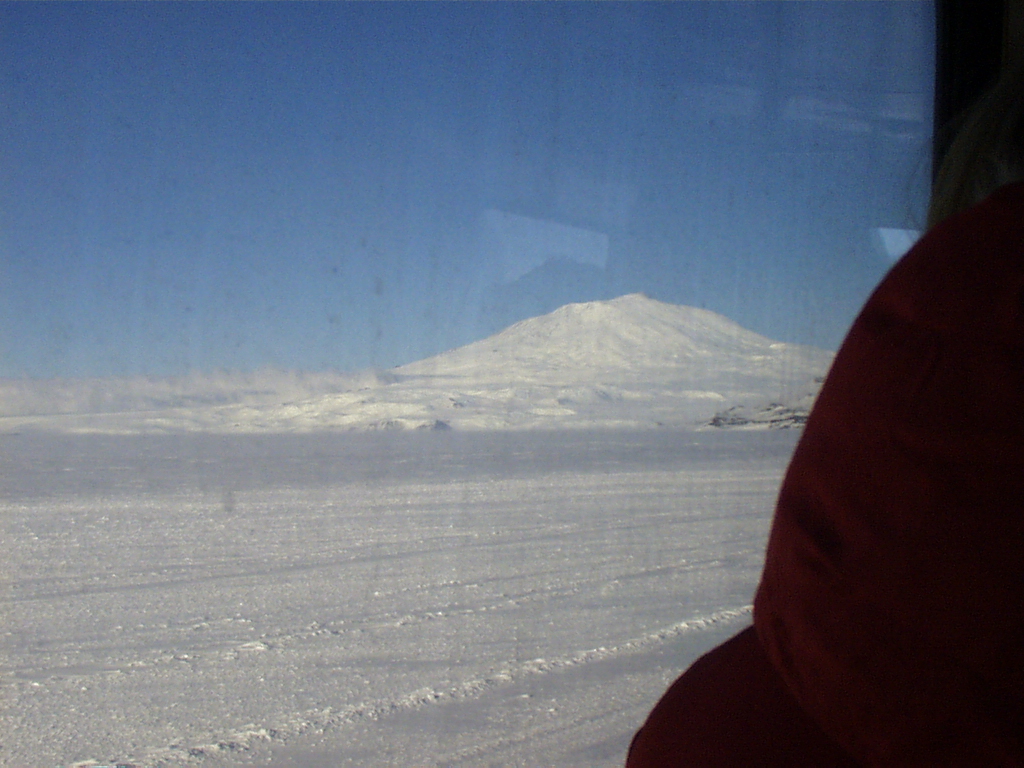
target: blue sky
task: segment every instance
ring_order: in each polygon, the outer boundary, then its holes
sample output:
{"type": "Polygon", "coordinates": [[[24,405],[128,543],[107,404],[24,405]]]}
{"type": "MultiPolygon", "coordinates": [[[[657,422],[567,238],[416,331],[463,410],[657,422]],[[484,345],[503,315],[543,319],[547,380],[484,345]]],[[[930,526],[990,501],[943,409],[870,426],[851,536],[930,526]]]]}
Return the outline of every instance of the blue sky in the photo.
{"type": "Polygon", "coordinates": [[[863,300],[889,266],[873,229],[914,227],[922,219],[931,119],[933,9],[929,2],[811,3],[157,3],[4,3],[0,9],[0,377],[163,375],[195,370],[279,368],[352,370],[405,363],[480,338],[507,323],[564,303],[643,291],[655,298],[710,308],[773,338],[835,348],[863,300]]]}

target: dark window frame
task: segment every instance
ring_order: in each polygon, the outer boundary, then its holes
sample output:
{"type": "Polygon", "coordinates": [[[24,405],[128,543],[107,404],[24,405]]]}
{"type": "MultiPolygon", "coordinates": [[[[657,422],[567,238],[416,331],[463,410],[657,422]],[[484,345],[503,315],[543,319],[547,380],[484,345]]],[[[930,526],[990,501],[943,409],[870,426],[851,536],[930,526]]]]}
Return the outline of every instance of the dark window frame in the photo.
{"type": "Polygon", "coordinates": [[[1024,58],[1024,0],[936,0],[936,63],[934,109],[933,172],[940,166],[949,145],[958,117],[973,104],[982,92],[996,81],[1000,73],[1024,58]]]}

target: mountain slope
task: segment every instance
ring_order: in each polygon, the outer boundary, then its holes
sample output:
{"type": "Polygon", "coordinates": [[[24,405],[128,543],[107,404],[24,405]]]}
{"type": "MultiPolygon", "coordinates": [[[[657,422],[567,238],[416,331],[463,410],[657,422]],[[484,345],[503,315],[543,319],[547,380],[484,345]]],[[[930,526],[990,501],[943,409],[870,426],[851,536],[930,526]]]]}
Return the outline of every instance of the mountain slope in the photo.
{"type": "Polygon", "coordinates": [[[683,368],[705,377],[724,368],[760,372],[766,366],[802,360],[810,365],[832,356],[814,348],[778,343],[750,331],[711,311],[659,302],[640,294],[630,294],[617,299],[565,305],[547,315],[522,321],[493,336],[446,353],[396,369],[396,373],[421,374],[439,372],[447,375],[488,376],[498,372],[536,376],[579,379],[602,374],[616,374],[645,379],[651,369],[683,368]]]}
{"type": "Polygon", "coordinates": [[[0,419],[0,430],[39,428],[67,431],[131,432],[159,431],[284,432],[405,428],[504,429],[604,427],[699,426],[725,411],[755,414],[769,407],[805,411],[833,356],[824,350],[772,341],[707,310],[661,303],[637,293],[612,300],[566,305],[549,314],[522,321],[487,339],[375,376],[352,377],[353,387],[315,394],[290,390],[277,400],[264,388],[259,397],[220,405],[201,403],[202,397],[184,392],[181,407],[112,413],[0,419]]]}

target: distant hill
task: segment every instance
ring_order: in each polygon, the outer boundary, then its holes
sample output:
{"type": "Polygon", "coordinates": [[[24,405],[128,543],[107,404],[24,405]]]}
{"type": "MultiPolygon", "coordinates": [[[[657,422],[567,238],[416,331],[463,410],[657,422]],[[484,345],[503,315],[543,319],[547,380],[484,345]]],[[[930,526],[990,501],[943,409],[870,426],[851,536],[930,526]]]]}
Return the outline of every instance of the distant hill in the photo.
{"type": "MultiPolygon", "coordinates": [[[[123,409],[99,413],[42,414],[45,391],[34,399],[8,382],[0,385],[0,404],[18,401],[35,403],[33,413],[0,417],[0,430],[33,429],[120,433],[180,431],[241,432],[296,432],[326,430],[417,429],[551,429],[601,427],[787,426],[800,423],[832,359],[832,353],[815,348],[776,342],[752,332],[711,311],[659,302],[638,293],[610,300],[565,305],[548,314],[517,323],[489,338],[384,373],[355,375],[270,373],[245,379],[245,385],[232,392],[229,378],[194,377],[192,390],[185,379],[169,380],[102,380],[108,406],[123,403],[123,409]]],[[[57,386],[43,381],[36,389],[57,386]]],[[[90,398],[80,394],[78,401],[87,404],[90,398]]]]}

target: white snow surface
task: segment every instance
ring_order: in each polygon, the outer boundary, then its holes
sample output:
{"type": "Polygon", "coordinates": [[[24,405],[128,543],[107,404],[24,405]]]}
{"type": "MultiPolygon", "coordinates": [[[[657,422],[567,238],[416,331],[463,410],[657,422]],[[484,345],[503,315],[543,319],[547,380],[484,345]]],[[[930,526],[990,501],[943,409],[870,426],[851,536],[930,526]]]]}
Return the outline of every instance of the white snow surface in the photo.
{"type": "MultiPolygon", "coordinates": [[[[3,588],[0,592],[0,765],[15,768],[120,762],[136,766],[592,766],[621,766],[630,737],[664,689],[696,656],[746,626],[776,491],[797,434],[792,431],[576,430],[554,431],[272,434],[71,435],[28,431],[0,436],[0,532],[3,588]]],[[[545,319],[552,339],[581,312],[605,322],[625,306],[573,307],[545,319]]],[[[765,347],[729,331],[725,334],[738,360],[765,347]]],[[[471,371],[480,354],[461,351],[447,370],[471,371]]],[[[645,342],[602,346],[602,364],[645,342]]],[[[506,340],[541,331],[526,323],[507,331],[506,340]]],[[[712,332],[723,327],[713,315],[692,311],[712,332]]],[[[425,362],[402,371],[410,377],[430,375],[425,362]]],[[[584,344],[574,353],[593,360],[584,344]]]]}
{"type": "Polygon", "coordinates": [[[817,348],[771,341],[707,310],[661,303],[638,293],[611,300],[566,305],[545,316],[522,321],[488,339],[382,373],[345,374],[301,374],[277,372],[244,375],[196,376],[162,380],[147,379],[46,382],[7,380],[0,383],[0,432],[44,429],[62,432],[127,434],[196,431],[222,433],[310,432],[327,430],[434,429],[470,430],[697,427],[729,408],[760,409],[810,403],[834,355],[817,348]]]}

